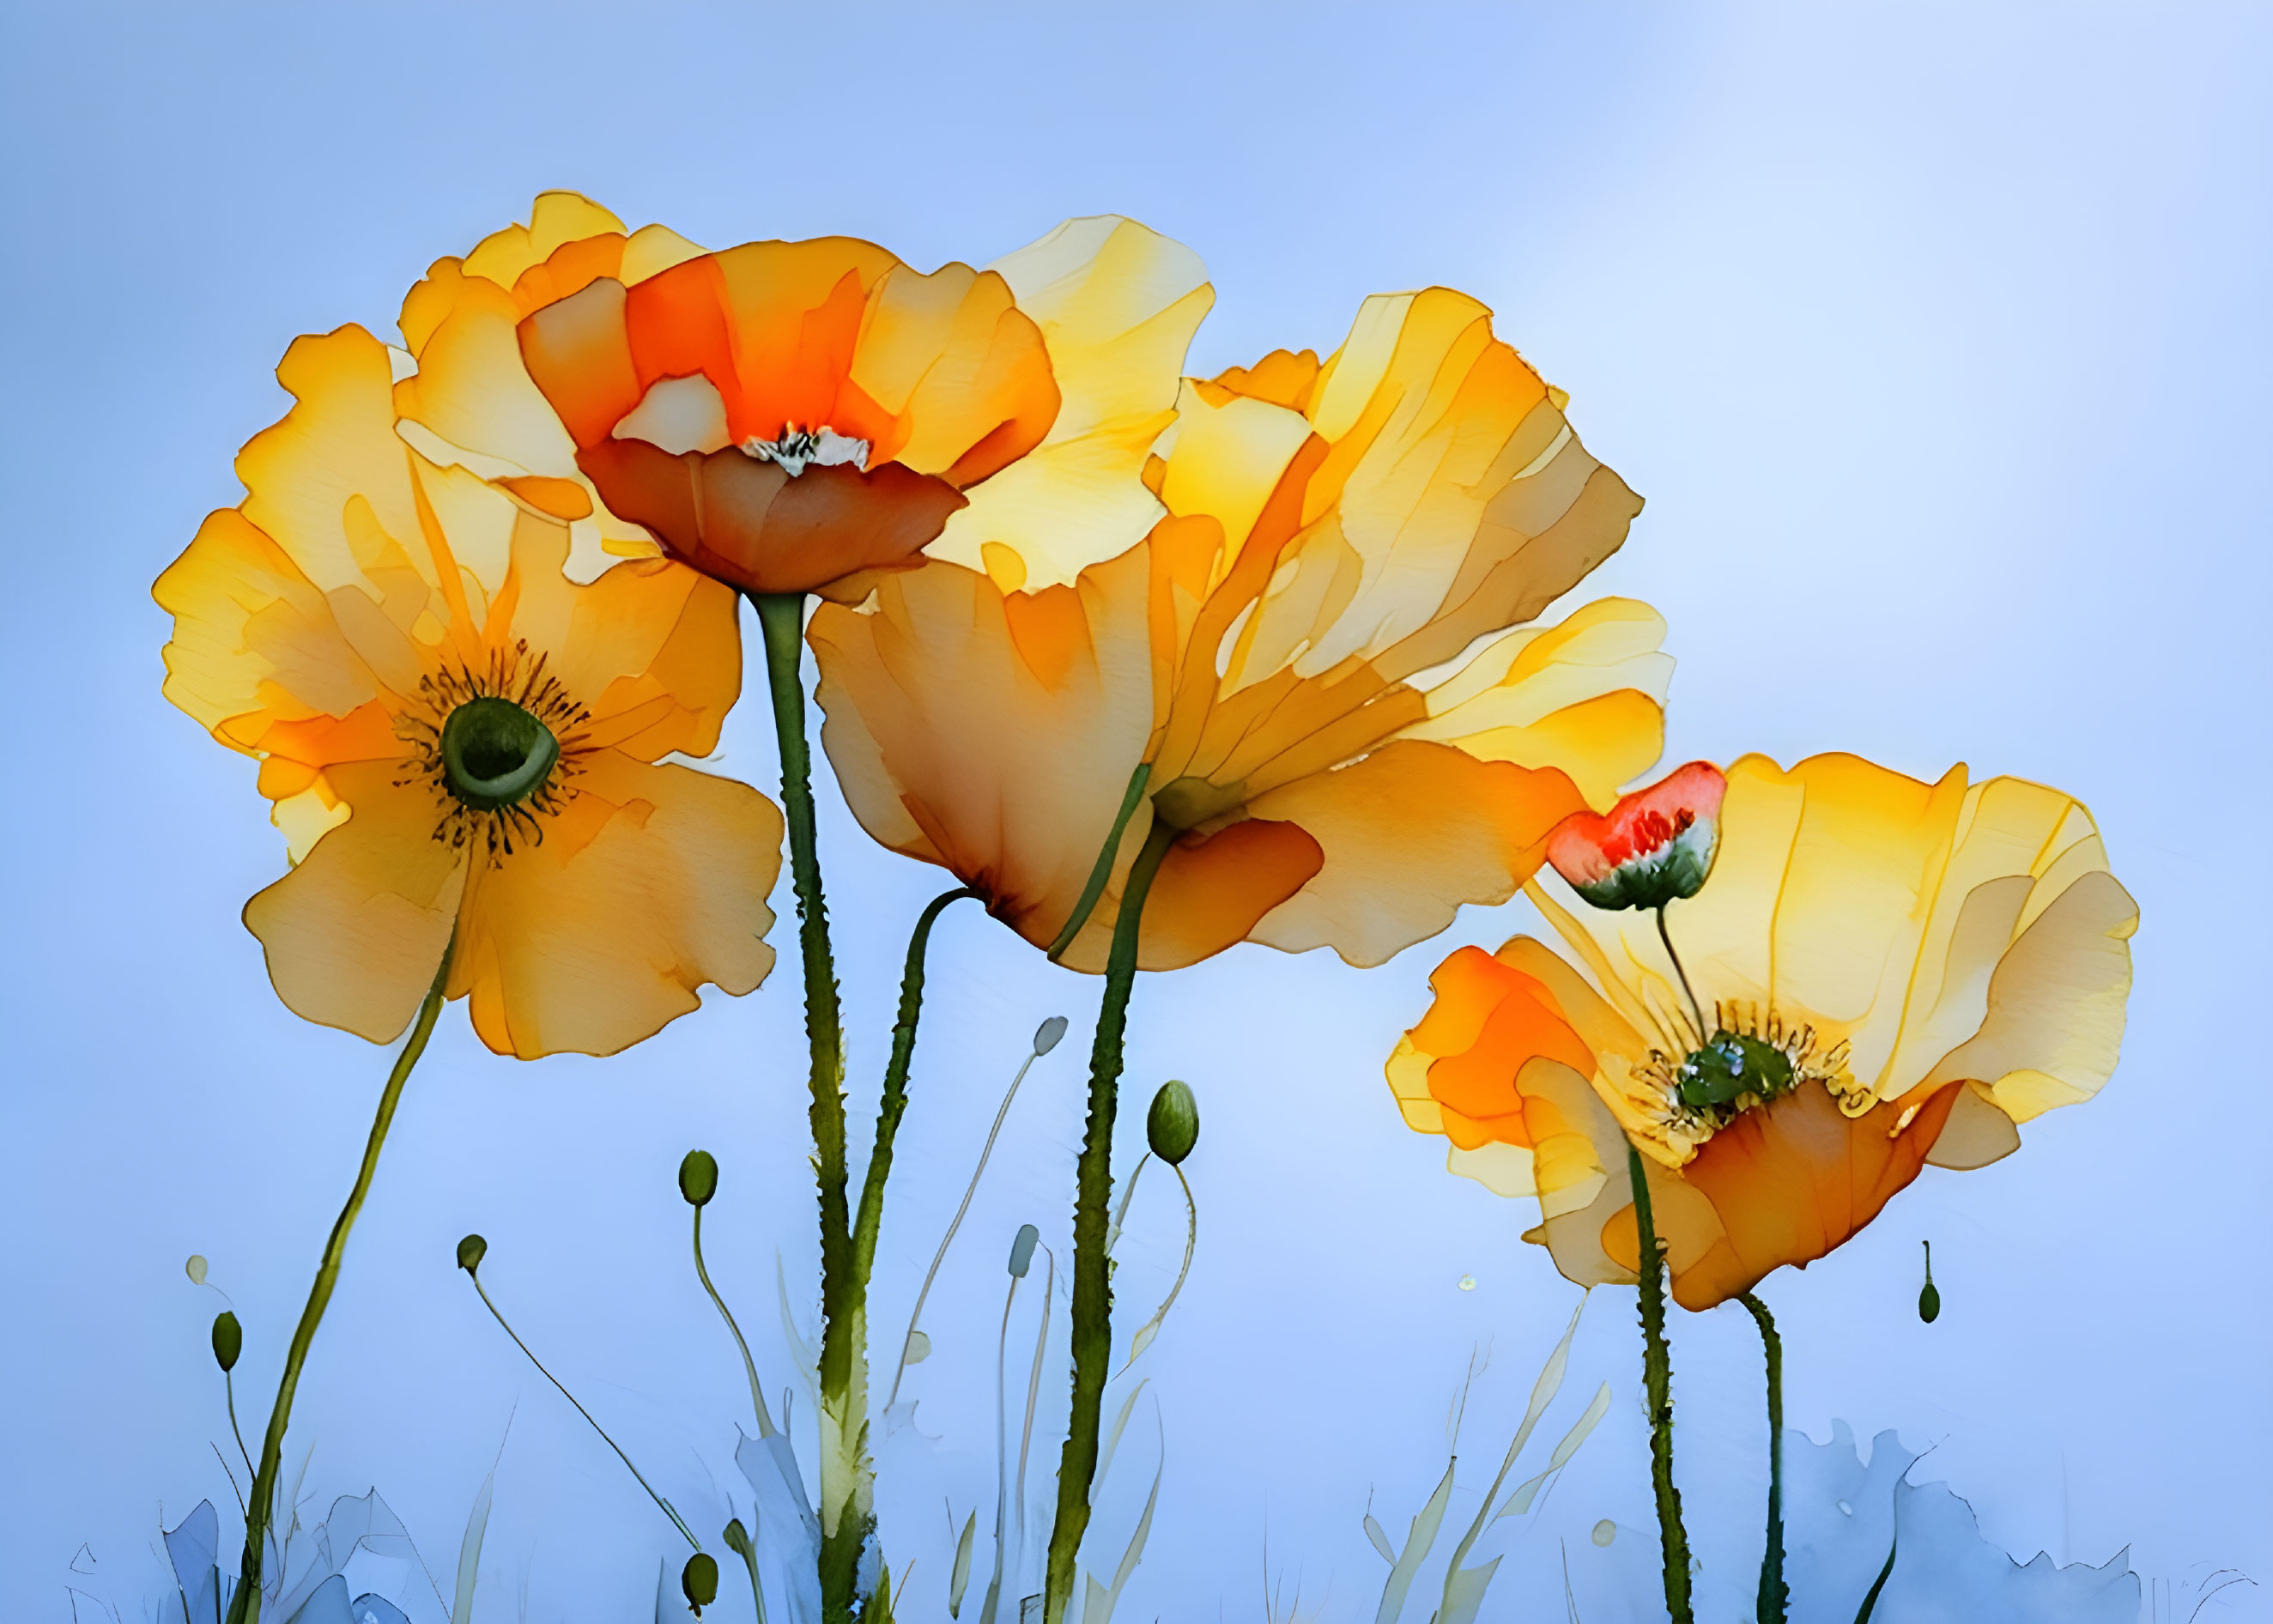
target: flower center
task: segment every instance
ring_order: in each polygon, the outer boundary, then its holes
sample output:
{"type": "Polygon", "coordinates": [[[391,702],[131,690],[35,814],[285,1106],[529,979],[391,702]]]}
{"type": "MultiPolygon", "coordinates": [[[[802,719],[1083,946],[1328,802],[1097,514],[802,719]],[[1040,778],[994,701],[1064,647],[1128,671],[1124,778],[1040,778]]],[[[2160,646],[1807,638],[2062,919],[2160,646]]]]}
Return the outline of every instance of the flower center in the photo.
{"type": "Polygon", "coordinates": [[[789,423],[776,440],[763,440],[754,437],[742,442],[741,451],[760,460],[775,462],[792,477],[801,474],[807,466],[850,465],[865,471],[872,447],[870,441],[840,435],[826,425],[812,430],[801,430],[789,423]]]}
{"type": "Polygon", "coordinates": [[[466,805],[480,811],[495,811],[518,805],[541,788],[560,756],[559,742],[551,730],[523,707],[500,696],[483,694],[454,707],[442,725],[440,745],[445,780],[452,794],[466,805]]]}
{"type": "Polygon", "coordinates": [[[583,729],[591,717],[523,640],[492,650],[480,662],[448,666],[422,677],[406,707],[395,717],[397,732],[411,750],[397,785],[424,784],[435,797],[434,839],[454,849],[484,849],[491,861],[511,856],[516,846],[542,841],[544,821],[575,797],[574,780],[591,748],[583,729]]]}
{"type": "Polygon", "coordinates": [[[1703,1044],[1678,1059],[1654,1048],[1640,1070],[1663,1094],[1668,1125],[1694,1142],[1701,1142],[1749,1109],[1772,1102],[1810,1081],[1821,1082],[1842,1104],[1857,1086],[1847,1070],[1848,1046],[1844,1041],[1823,1048],[1812,1026],[1788,1027],[1774,1009],[1763,1013],[1750,1006],[1715,1002],[1713,1036],[1703,1044]]]}

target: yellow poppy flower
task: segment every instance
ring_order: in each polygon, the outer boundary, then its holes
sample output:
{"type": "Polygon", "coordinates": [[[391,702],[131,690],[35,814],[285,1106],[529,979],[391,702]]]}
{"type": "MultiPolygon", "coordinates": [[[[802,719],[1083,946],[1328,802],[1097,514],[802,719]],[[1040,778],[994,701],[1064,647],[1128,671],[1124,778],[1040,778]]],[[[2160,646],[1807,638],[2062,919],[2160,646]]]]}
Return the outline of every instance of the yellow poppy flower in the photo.
{"type": "Polygon", "coordinates": [[[254,757],[296,866],[246,906],[280,996],[300,1015],[385,1043],[409,1025],[454,932],[447,994],[469,998],[474,1027],[491,1049],[521,1056],[620,1051],[696,1006],[703,984],[746,993],[764,978],[782,818],[754,790],[660,760],[710,752],[740,679],[733,594],[690,570],[662,561],[629,564],[581,588],[565,579],[574,486],[490,478],[424,453],[394,410],[396,379],[411,363],[357,326],[295,342],[277,372],[297,404],[240,455],[245,501],[212,515],[154,590],[176,623],[166,652],[168,697],[228,745],[254,757]]]}
{"type": "Polygon", "coordinates": [[[1647,605],[1607,599],[1546,628],[1526,625],[1621,543],[1639,500],[1581,447],[1563,416],[1564,399],[1491,333],[1486,309],[1442,288],[1367,300],[1346,344],[1327,360],[1282,352],[1212,381],[1187,380],[1159,455],[1124,440],[1123,460],[1159,500],[1147,530],[1143,503],[1123,503],[1127,529],[1084,537],[1099,557],[1036,553],[1009,539],[1045,533],[1016,491],[981,488],[959,520],[981,568],[941,562],[883,580],[859,609],[822,605],[811,622],[830,755],[855,815],[887,847],[943,865],[983,891],[994,912],[1038,945],[1056,945],[1084,901],[1094,906],[1061,956],[1079,969],[1102,967],[1125,879],[1158,820],[1176,830],[1145,905],[1137,962],[1150,969],[1188,964],[1248,939],[1294,951],[1329,944],[1353,963],[1372,964],[1444,926],[1461,902],[1504,901],[1537,864],[1546,835],[1568,812],[1609,803],[1660,751],[1662,622],[1647,605]],[[1145,767],[1100,893],[1091,880],[1140,763],[1145,767]]]}
{"type": "Polygon", "coordinates": [[[1640,1149],[1677,1302],[1701,1310],[1747,1291],[1776,1267],[1821,1258],[1872,1219],[1926,1165],[1974,1169],[2018,1148],[2018,1123],[2094,1094],[2113,1071],[2122,1032],[2137,907],[2112,874],[2089,812],[2063,792],[2009,777],[1969,785],[1962,767],[1928,785],[1851,756],[1828,754],[1785,768],[1750,755],[1721,775],[1694,767],[1638,796],[1567,857],[1573,877],[1604,894],[1670,873],[1662,917],[1559,901],[1540,882],[1528,888],[1577,964],[1529,937],[1452,954],[1435,972],[1436,1004],[1396,1048],[1387,1072],[1409,1126],[1452,1140],[1451,1167],[1504,1194],[1537,1196],[1545,1223],[1529,1234],[1579,1283],[1633,1280],[1639,1255],[1625,1143],[1640,1149]]]}

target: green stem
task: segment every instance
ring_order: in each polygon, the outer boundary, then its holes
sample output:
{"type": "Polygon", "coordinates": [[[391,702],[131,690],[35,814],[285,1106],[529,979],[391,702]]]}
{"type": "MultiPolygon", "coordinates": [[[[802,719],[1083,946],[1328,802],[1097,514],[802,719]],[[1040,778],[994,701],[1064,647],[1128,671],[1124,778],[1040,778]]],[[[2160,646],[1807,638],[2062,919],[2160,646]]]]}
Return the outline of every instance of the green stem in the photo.
{"type": "Polygon", "coordinates": [[[508,1336],[545,1379],[554,1386],[611,1448],[694,1550],[701,1551],[700,1542],[670,1502],[655,1491],[624,1451],[565,1386],[547,1369],[504,1319],[479,1280],[476,1268],[466,1270],[484,1304],[508,1336]]]}
{"type": "Polygon", "coordinates": [[[819,1568],[825,1624],[844,1624],[853,1617],[861,1553],[870,1532],[865,1452],[865,1362],[860,1307],[853,1293],[853,1251],[850,1219],[841,1016],[819,864],[802,676],[804,595],[798,593],[750,595],[761,626],[782,772],[782,791],[798,909],[810,1059],[810,1119],[818,1186],[822,1327],[818,1376],[821,1404],[820,1518],[823,1532],[819,1568]]]}
{"type": "Polygon", "coordinates": [[[896,1135],[907,1105],[906,1087],[911,1069],[923,999],[928,939],[936,919],[953,902],[982,894],[974,888],[962,886],[935,897],[919,915],[908,945],[889,1059],[882,1085],[872,1152],[866,1172],[852,1236],[852,1293],[863,1309],[881,1226],[885,1190],[892,1164],[896,1135]]]}
{"type": "Polygon", "coordinates": [[[1061,1624],[1075,1586],[1078,1551],[1091,1515],[1090,1495],[1097,1463],[1101,1406],[1111,1351],[1111,1293],[1106,1249],[1111,1183],[1110,1155],[1129,1000],[1136,974],[1141,917],[1152,880],[1178,831],[1156,820],[1128,876],[1115,923],[1091,1057],[1089,1117],[1078,1164],[1070,1331],[1073,1367],[1071,1412],[1061,1463],[1056,1512],[1049,1542],[1044,1624],[1061,1624]]]}
{"type": "Polygon", "coordinates": [[[454,931],[384,1087],[355,1183],[328,1238],[311,1292],[291,1340],[250,1495],[239,1584],[229,1611],[229,1624],[257,1624],[260,1613],[265,1552],[281,1465],[282,1446],[302,1370],[337,1282],[349,1234],[367,1197],[383,1147],[409,1076],[424,1050],[445,999],[446,979],[455,944],[454,931]]]}
{"type": "Polygon", "coordinates": [[[1691,1601],[1690,1554],[1672,1469],[1673,1422],[1669,1358],[1665,1333],[1662,1253],[1655,1229],[1645,1167],[1639,1151],[1629,1142],[1629,1165],[1639,1248],[1638,1276],[1640,1321],[1645,1337],[1645,1373],[1647,1404],[1651,1427],[1652,1478],[1661,1532],[1663,1589],[1671,1624],[1694,1624],[1691,1601]]]}
{"type": "Polygon", "coordinates": [[[1782,1514],[1783,1411],[1782,1394],[1782,1346],[1771,1313],[1764,1303],[1750,1291],[1737,1298],[1757,1322],[1763,1340],[1770,1448],[1770,1469],[1766,1540],[1757,1604],[1758,1624],[1783,1624],[1787,1617],[1789,1593],[1783,1576],[1784,1540],[1782,1514]]]}
{"type": "Polygon", "coordinates": [[[721,1314],[737,1344],[745,1365],[761,1439],[772,1436],[776,1433],[750,1351],[739,1326],[709,1276],[701,1245],[701,1207],[694,1208],[693,1233],[694,1260],[701,1283],[721,1314]]]}
{"type": "Polygon", "coordinates": [[[1672,944],[1667,924],[1665,906],[1661,904],[1654,911],[1657,930],[1675,969],[1696,1024],[1699,1044],[1705,1043],[1712,1035],[1706,1029],[1699,1005],[1678,954],[1672,944]]]}
{"type": "Polygon", "coordinates": [[[1142,762],[1133,770],[1114,823],[1083,889],[1061,931],[1047,950],[1047,956],[1055,962],[1085,926],[1110,878],[1126,827],[1139,805],[1152,770],[1150,762],[1142,762]]]}

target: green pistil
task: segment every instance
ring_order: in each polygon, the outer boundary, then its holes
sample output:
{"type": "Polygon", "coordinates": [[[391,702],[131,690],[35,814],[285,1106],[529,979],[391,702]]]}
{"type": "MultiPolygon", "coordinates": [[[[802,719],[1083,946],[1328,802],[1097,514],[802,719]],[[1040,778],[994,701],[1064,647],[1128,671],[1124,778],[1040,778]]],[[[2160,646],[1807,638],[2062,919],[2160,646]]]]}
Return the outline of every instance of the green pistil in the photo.
{"type": "Polygon", "coordinates": [[[1787,1053],[1754,1037],[1737,1033],[1723,1028],[1704,1046],[1690,1054],[1677,1069],[1677,1082],[1682,1104],[1697,1111],[1734,1104],[1748,1094],[1767,1101],[1791,1089],[1796,1074],[1787,1053]]]}
{"type": "Polygon", "coordinates": [[[559,740],[551,729],[524,707],[501,697],[482,695],[454,707],[442,727],[440,745],[445,781],[452,794],[465,805],[480,812],[510,808],[529,798],[542,787],[561,755],[559,740]]]}

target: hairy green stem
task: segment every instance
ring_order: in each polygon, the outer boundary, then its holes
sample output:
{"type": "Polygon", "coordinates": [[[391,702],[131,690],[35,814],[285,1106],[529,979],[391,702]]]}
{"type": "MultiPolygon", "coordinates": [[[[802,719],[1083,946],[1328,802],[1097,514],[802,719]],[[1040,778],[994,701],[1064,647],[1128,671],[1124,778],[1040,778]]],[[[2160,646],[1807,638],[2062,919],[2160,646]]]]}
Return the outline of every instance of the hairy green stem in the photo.
{"type": "Polygon", "coordinates": [[[574,1395],[542,1363],[510,1326],[480,1283],[476,1268],[465,1269],[485,1306],[510,1338],[549,1382],[555,1387],[618,1456],[632,1475],[695,1551],[702,1549],[699,1540],[672,1505],[654,1489],[629,1457],[574,1395]]]}
{"type": "Polygon", "coordinates": [[[1757,1323],[1763,1341],[1770,1449],[1770,1470],[1765,1547],[1757,1601],[1758,1624],[1784,1624],[1788,1612],[1789,1591],[1783,1577],[1784,1540],[1782,1512],[1783,1412],[1782,1342],[1767,1305],[1749,1291],[1737,1298],[1757,1323]]]}
{"type": "Polygon", "coordinates": [[[882,1085],[871,1156],[865,1173],[859,1205],[852,1233],[852,1288],[855,1301],[863,1306],[880,1232],[886,1186],[892,1164],[896,1135],[907,1105],[906,1091],[922,1007],[928,939],[936,919],[952,902],[981,894],[976,889],[963,886],[935,897],[920,914],[908,944],[889,1058],[882,1085]]]}
{"type": "Polygon", "coordinates": [[[405,1084],[426,1045],[443,1005],[455,939],[454,932],[385,1084],[355,1183],[327,1239],[316,1277],[290,1343],[249,1498],[239,1583],[229,1612],[229,1624],[259,1624],[265,1553],[281,1462],[281,1450],[301,1372],[334,1289],[351,1230],[364,1204],[405,1084]]]}
{"type": "Polygon", "coordinates": [[[1662,1259],[1644,1165],[1639,1151],[1629,1142],[1629,1169],[1638,1230],[1639,1315],[1645,1339],[1645,1377],[1647,1404],[1651,1428],[1652,1478],[1660,1527],[1664,1596],[1671,1624],[1693,1624],[1691,1595],[1690,1553],[1673,1475],[1673,1426],[1669,1358],[1666,1338],[1662,1259]]]}
{"type": "Polygon", "coordinates": [[[782,794],[798,909],[810,1059],[810,1119],[818,1186],[822,1327],[819,1362],[820,1426],[819,1510],[823,1537],[818,1567],[825,1624],[844,1624],[854,1616],[860,1559],[871,1529],[865,1442],[865,1336],[860,1307],[852,1293],[853,1249],[850,1218],[841,1017],[818,856],[802,668],[804,598],[802,594],[750,595],[761,624],[782,771],[782,794]]]}
{"type": "Polygon", "coordinates": [[[1077,1174],[1070,1333],[1073,1369],[1071,1413],[1061,1462],[1056,1512],[1049,1540],[1044,1624],[1061,1624],[1074,1590],[1079,1548],[1090,1518],[1090,1495],[1098,1457],[1100,1414],[1111,1351],[1111,1294],[1106,1244],[1112,1180],[1110,1157],[1129,1006],[1136,973],[1141,917],[1152,880],[1177,830],[1156,820],[1128,876],[1115,923],[1091,1054],[1089,1113],[1077,1174]]]}

